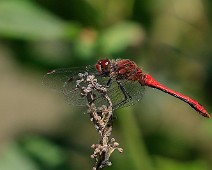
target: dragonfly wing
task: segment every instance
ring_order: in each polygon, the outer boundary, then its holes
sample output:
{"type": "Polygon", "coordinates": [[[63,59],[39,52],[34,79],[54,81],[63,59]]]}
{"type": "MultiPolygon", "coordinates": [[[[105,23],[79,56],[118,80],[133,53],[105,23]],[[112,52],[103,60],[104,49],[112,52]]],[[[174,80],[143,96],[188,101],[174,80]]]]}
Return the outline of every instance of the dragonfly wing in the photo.
{"type": "Polygon", "coordinates": [[[95,68],[92,66],[87,66],[89,67],[79,68],[69,68],[57,69],[50,72],[45,75],[43,79],[43,84],[49,88],[57,91],[64,94],[66,98],[67,103],[79,106],[83,106],[87,103],[84,97],[82,97],[81,92],[77,87],[76,89],[76,81],[80,79],[79,74],[79,73],[83,73],[87,72],[90,74],[95,74],[95,68]]]}
{"type": "MultiPolygon", "coordinates": [[[[63,91],[63,93],[66,97],[66,101],[71,104],[73,104],[79,106],[83,106],[89,103],[88,102],[86,98],[86,97],[81,95],[81,90],[78,88],[76,88],[76,81],[80,79],[77,75],[77,78],[76,76],[74,77],[66,83],[65,82],[65,87],[63,91]]],[[[95,97],[96,101],[102,100],[101,101],[102,104],[106,104],[107,101],[102,97],[102,94],[95,90],[92,91],[92,92],[95,97]]],[[[96,77],[95,78],[99,80],[97,82],[105,87],[106,87],[107,83],[109,79],[101,76],[96,75],[96,77]]],[[[82,87],[87,87],[88,85],[87,83],[83,82],[81,82],[80,85],[82,87]]],[[[90,73],[89,74],[93,75],[96,73],[90,73]]],[[[96,105],[97,107],[101,105],[96,105]]],[[[97,104],[98,102],[95,103],[95,100],[94,103],[97,104]]]]}
{"type": "Polygon", "coordinates": [[[57,91],[63,91],[65,87],[68,83],[70,84],[74,83],[72,81],[79,79],[79,73],[83,73],[88,72],[92,74],[94,74],[95,70],[96,69],[92,66],[88,66],[88,67],[79,68],[81,67],[72,68],[66,68],[56,69],[46,74],[43,78],[43,84],[49,88],[53,89],[57,91]]]}
{"type": "Polygon", "coordinates": [[[125,104],[124,107],[126,106],[130,106],[135,104],[140,101],[143,97],[145,92],[145,88],[144,86],[140,86],[142,85],[137,81],[127,81],[124,85],[124,86],[131,97],[131,98],[128,103],[125,104]]]}
{"type": "Polygon", "coordinates": [[[125,96],[121,89],[120,88],[116,82],[116,84],[114,88],[116,89],[115,92],[112,88],[109,92],[111,99],[112,97],[113,106],[119,105],[119,108],[130,106],[135,104],[141,100],[144,94],[144,86],[141,86],[139,82],[137,81],[124,80],[120,80],[120,82],[130,96],[132,98],[128,98],[126,102],[122,103],[121,102],[124,100],[125,100],[125,96]],[[119,103],[121,103],[120,106],[119,103]]]}
{"type": "MultiPolygon", "coordinates": [[[[112,102],[113,106],[118,106],[116,109],[133,105],[140,101],[142,99],[144,92],[144,86],[141,86],[139,82],[135,81],[123,80],[119,80],[119,81],[126,90],[129,95],[130,95],[131,99],[129,98],[126,102],[122,102],[125,100],[125,96],[121,89],[116,81],[113,81],[111,87],[110,87],[106,90],[108,91],[107,93],[110,98],[112,102]]],[[[107,101],[101,96],[97,96],[96,99],[95,104],[99,106],[104,105],[102,104],[107,104],[107,101]]],[[[105,82],[108,82],[108,79],[106,79],[105,82]]],[[[102,86],[104,83],[103,81],[103,83],[101,82],[102,86]]]]}
{"type": "MultiPolygon", "coordinates": [[[[50,72],[45,75],[43,79],[43,84],[47,86],[47,87],[57,91],[65,95],[67,103],[79,106],[83,106],[87,104],[87,101],[85,97],[82,97],[80,89],[76,88],[76,81],[80,79],[79,74],[79,73],[83,73],[87,72],[90,74],[95,75],[98,81],[97,82],[101,85],[105,86],[106,87],[108,82],[110,78],[108,77],[104,77],[100,75],[96,75],[96,71],[95,67],[91,66],[87,66],[89,67],[79,68],[73,68],[57,69],[50,72]]],[[[118,105],[119,105],[119,108],[128,106],[132,105],[136,103],[142,98],[143,94],[143,90],[144,88],[136,81],[132,81],[125,79],[123,80],[119,80],[119,81],[124,87],[131,97],[131,99],[130,99],[125,103],[120,104],[125,98],[124,94],[121,90],[118,84],[114,79],[111,86],[111,87],[108,88],[108,95],[111,99],[113,106],[118,105]]],[[[95,91],[93,91],[95,98],[95,102],[96,106],[108,105],[108,104],[104,97],[99,93],[95,91]]],[[[81,86],[85,86],[86,87],[87,85],[82,83],[81,86]]]]}

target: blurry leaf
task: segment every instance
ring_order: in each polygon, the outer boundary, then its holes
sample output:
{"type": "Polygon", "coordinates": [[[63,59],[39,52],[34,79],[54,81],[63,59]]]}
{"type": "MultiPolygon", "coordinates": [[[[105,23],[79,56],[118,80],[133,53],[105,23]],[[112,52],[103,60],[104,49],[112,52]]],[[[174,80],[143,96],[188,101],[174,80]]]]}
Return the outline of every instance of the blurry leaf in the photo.
{"type": "Polygon", "coordinates": [[[87,28],[83,30],[82,29],[80,37],[77,42],[76,40],[75,47],[76,54],[79,56],[82,56],[84,58],[88,58],[93,55],[95,55],[96,40],[97,34],[95,30],[90,28],[87,28]]]}
{"type": "Polygon", "coordinates": [[[206,162],[198,160],[197,161],[185,162],[180,162],[175,160],[159,157],[156,158],[156,163],[158,168],[156,169],[161,170],[208,170],[206,162]]]}
{"type": "Polygon", "coordinates": [[[39,170],[35,165],[29,158],[28,156],[24,155],[20,149],[15,145],[11,144],[13,145],[8,146],[10,147],[5,149],[6,152],[2,154],[4,155],[2,157],[1,155],[0,164],[0,169],[3,170],[39,170]]]}
{"type": "MultiPolygon", "coordinates": [[[[148,153],[147,152],[142,136],[142,132],[139,128],[135,118],[135,115],[132,114],[132,108],[128,107],[123,109],[122,110],[118,112],[123,112],[120,114],[118,114],[119,116],[120,125],[123,133],[125,142],[127,146],[126,147],[126,152],[131,164],[131,169],[135,169],[138,170],[142,169],[149,170],[153,169],[152,163],[148,153]]],[[[125,153],[125,148],[124,151],[125,153]]]]}
{"type": "Polygon", "coordinates": [[[135,46],[139,44],[143,41],[144,37],[144,33],[142,29],[138,24],[127,22],[124,23],[120,23],[110,28],[104,32],[103,32],[101,37],[100,38],[100,45],[102,48],[103,53],[108,54],[124,50],[128,47],[133,46],[135,46]]]}
{"type": "Polygon", "coordinates": [[[30,135],[24,138],[24,147],[28,153],[34,157],[35,158],[44,163],[46,166],[51,167],[55,167],[60,165],[64,162],[65,158],[65,156],[62,150],[56,145],[49,141],[44,138],[37,136],[30,135]]]}
{"type": "Polygon", "coordinates": [[[32,1],[22,0],[23,1],[7,0],[2,0],[0,3],[0,36],[18,38],[30,40],[40,40],[44,39],[46,40],[59,39],[63,38],[68,35],[72,36],[78,31],[78,26],[74,24],[67,25],[67,24],[47,11],[41,8],[37,5],[32,3],[32,1]]]}

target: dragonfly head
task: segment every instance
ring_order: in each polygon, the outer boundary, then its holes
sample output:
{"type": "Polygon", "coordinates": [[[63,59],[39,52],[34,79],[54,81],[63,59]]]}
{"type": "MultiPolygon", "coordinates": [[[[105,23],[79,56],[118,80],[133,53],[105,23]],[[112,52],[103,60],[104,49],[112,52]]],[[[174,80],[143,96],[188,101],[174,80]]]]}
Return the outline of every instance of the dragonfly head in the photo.
{"type": "Polygon", "coordinates": [[[102,59],[98,61],[96,65],[96,68],[98,72],[104,75],[109,75],[110,71],[110,60],[108,59],[102,59]]]}

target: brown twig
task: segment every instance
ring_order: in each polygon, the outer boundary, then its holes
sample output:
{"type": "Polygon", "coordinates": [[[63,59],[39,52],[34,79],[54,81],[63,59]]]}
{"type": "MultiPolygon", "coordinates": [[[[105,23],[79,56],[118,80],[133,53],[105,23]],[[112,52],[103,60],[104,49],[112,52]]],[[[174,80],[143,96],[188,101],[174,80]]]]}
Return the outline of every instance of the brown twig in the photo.
{"type": "Polygon", "coordinates": [[[90,116],[90,120],[93,122],[96,129],[100,136],[100,141],[98,144],[94,144],[91,146],[94,150],[93,154],[90,156],[96,160],[95,165],[92,170],[99,170],[112,165],[112,164],[109,159],[112,153],[117,149],[120,153],[123,152],[123,148],[119,148],[119,143],[116,142],[114,138],[110,138],[112,131],[113,114],[112,105],[111,99],[109,97],[107,93],[107,88],[97,82],[97,80],[94,75],[89,75],[86,71],[84,74],[80,73],[79,76],[80,79],[76,81],[76,88],[81,89],[81,92],[82,96],[86,97],[86,98],[88,102],[88,112],[90,116]],[[101,105],[100,107],[96,106],[95,101],[95,93],[99,94],[107,101],[105,105],[101,105]]]}

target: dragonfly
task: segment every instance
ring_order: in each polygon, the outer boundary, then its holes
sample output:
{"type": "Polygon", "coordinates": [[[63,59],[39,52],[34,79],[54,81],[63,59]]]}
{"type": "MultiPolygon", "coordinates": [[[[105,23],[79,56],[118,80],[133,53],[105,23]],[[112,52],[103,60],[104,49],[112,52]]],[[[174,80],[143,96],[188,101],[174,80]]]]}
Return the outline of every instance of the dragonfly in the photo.
{"type": "MultiPolygon", "coordinates": [[[[157,89],[168,94],[177,98],[191,106],[194,109],[201,115],[210,119],[210,115],[204,107],[197,101],[185,95],[171,89],[160,83],[149,74],[143,72],[143,70],[137,66],[137,65],[134,61],[127,59],[110,59],[106,58],[98,60],[95,66],[88,66],[84,68],[70,68],[56,69],[46,74],[43,79],[43,83],[48,87],[64,94],[67,102],[70,104],[81,106],[85,106],[87,103],[86,99],[82,97],[81,92],[76,86],[76,82],[79,78],[79,73],[87,72],[89,74],[94,75],[97,79],[99,84],[104,85],[108,90],[107,92],[112,102],[114,110],[123,107],[132,105],[136,103],[142,99],[144,92],[145,87],[157,89]]],[[[95,101],[97,104],[101,104],[105,102],[100,94],[96,93],[95,101]]]]}

